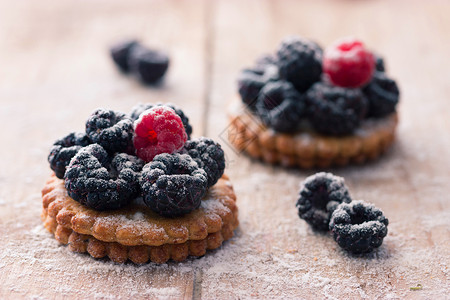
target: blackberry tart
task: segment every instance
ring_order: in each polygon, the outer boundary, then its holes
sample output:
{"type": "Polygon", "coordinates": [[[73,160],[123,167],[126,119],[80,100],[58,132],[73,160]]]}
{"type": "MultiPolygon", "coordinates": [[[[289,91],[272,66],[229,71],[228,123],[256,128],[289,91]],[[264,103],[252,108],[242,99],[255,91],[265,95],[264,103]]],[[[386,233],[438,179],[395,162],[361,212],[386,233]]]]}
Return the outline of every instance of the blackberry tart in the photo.
{"type": "Polygon", "coordinates": [[[209,250],[216,249],[232,236],[239,223],[235,192],[229,179],[224,173],[225,163],[224,153],[220,145],[214,141],[206,138],[188,139],[191,129],[187,118],[179,108],[160,104],[150,105],[137,115],[144,105],[139,105],[132,110],[133,116],[111,110],[99,109],[90,116],[86,124],[86,133],[73,133],[55,142],[48,159],[53,173],[42,190],[43,209],[41,217],[46,229],[51,232],[60,243],[67,244],[71,251],[90,254],[94,258],[108,257],[116,263],[123,263],[128,260],[138,264],[150,262],[163,263],[169,260],[182,261],[189,256],[202,256],[209,250]]]}
{"type": "Polygon", "coordinates": [[[228,135],[230,142],[240,151],[246,152],[250,156],[270,163],[303,168],[341,166],[353,163],[363,163],[377,158],[389,148],[394,140],[398,117],[396,110],[400,93],[396,82],[387,76],[384,59],[366,49],[362,43],[355,39],[346,39],[339,41],[324,51],[317,43],[298,37],[290,37],[283,40],[276,54],[265,60],[258,60],[254,67],[244,69],[238,79],[239,94],[242,101],[234,101],[229,108],[230,125],[228,135]]]}

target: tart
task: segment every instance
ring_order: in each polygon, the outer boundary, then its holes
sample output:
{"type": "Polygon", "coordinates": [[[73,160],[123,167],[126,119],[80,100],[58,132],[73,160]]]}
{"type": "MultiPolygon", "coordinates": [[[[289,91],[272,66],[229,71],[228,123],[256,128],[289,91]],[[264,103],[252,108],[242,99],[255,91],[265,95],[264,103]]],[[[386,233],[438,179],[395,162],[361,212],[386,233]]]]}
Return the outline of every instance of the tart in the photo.
{"type": "Polygon", "coordinates": [[[42,191],[43,208],[41,217],[45,227],[61,243],[67,245],[71,251],[88,254],[95,258],[109,257],[115,263],[123,263],[129,260],[138,264],[150,262],[164,263],[169,260],[182,261],[191,256],[203,256],[207,251],[220,247],[224,241],[230,239],[239,224],[236,197],[230,180],[224,173],[224,154],[219,144],[208,138],[190,139],[191,128],[188,119],[180,109],[170,104],[147,104],[136,106],[130,115],[103,109],[95,110],[86,123],[86,133],[73,133],[55,142],[49,156],[50,166],[54,172],[45,185],[42,191]]]}
{"type": "Polygon", "coordinates": [[[394,113],[381,119],[368,120],[362,123],[358,129],[350,136],[340,137],[321,135],[311,130],[306,130],[293,134],[277,132],[263,123],[259,118],[241,104],[236,101],[230,106],[229,113],[230,124],[228,130],[228,137],[230,142],[238,151],[242,151],[254,158],[259,159],[271,164],[280,164],[287,167],[314,168],[315,167],[324,168],[332,166],[344,166],[350,164],[361,164],[367,161],[376,159],[388,149],[394,141],[396,128],[398,121],[398,114],[394,113]]]}
{"type": "Polygon", "coordinates": [[[376,159],[388,149],[394,141],[398,117],[396,109],[399,98],[399,91],[395,81],[386,76],[384,61],[381,57],[367,50],[361,42],[353,39],[341,40],[324,51],[319,45],[312,41],[297,37],[289,37],[283,41],[275,55],[267,55],[259,59],[253,67],[244,69],[238,79],[239,95],[242,101],[233,100],[228,111],[230,123],[228,130],[229,141],[237,150],[268,163],[303,168],[342,166],[353,163],[357,164],[376,159]]]}
{"type": "Polygon", "coordinates": [[[163,263],[171,259],[175,261],[183,261],[189,256],[203,256],[207,250],[215,249],[221,246],[223,242],[231,238],[239,223],[235,195],[229,178],[225,175],[211,188],[203,199],[200,208],[182,217],[175,219],[165,218],[150,210],[139,198],[128,206],[114,211],[99,212],[83,205],[68,196],[63,180],[52,175],[42,190],[43,208],[41,217],[46,229],[54,235],[57,241],[68,246],[71,251],[82,253],[86,252],[95,258],[109,257],[113,262],[122,263],[128,260],[140,264],[148,262],[163,263]]]}

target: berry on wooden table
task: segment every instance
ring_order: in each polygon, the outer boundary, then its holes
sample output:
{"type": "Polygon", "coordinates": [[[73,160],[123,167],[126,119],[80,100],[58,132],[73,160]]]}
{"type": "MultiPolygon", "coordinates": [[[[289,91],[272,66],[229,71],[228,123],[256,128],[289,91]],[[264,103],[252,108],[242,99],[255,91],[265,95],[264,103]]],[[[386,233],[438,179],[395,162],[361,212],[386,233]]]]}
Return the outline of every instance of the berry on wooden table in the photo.
{"type": "Polygon", "coordinates": [[[356,254],[369,252],[378,247],[382,244],[384,237],[388,234],[387,226],[389,222],[381,210],[370,204],[360,201],[352,201],[354,202],[340,204],[332,214],[329,226],[335,240],[341,248],[356,254]]]}
{"type": "Polygon", "coordinates": [[[329,173],[320,172],[308,177],[302,184],[300,190],[300,196],[296,205],[299,217],[303,219],[315,229],[323,231],[327,231],[329,228],[329,222],[332,213],[340,203],[347,203],[351,202],[351,198],[343,178],[329,173]]]}

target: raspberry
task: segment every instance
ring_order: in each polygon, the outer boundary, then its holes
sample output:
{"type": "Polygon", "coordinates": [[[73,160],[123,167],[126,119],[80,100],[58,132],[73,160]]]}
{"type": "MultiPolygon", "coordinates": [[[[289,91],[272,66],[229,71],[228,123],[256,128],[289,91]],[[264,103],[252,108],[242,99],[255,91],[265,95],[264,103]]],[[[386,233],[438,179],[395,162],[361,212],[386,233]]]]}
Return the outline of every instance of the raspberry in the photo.
{"type": "Polygon", "coordinates": [[[283,40],[277,52],[277,61],[281,78],[291,82],[299,92],[304,92],[314,83],[320,80],[322,72],[322,50],[319,45],[311,41],[297,37],[290,37],[283,40]]]}
{"type": "Polygon", "coordinates": [[[73,132],[63,138],[56,141],[51,149],[48,159],[51,168],[55,173],[58,178],[63,179],[66,168],[69,164],[72,158],[79,150],[85,146],[89,145],[91,142],[88,136],[84,133],[77,133],[73,132]]]}
{"type": "Polygon", "coordinates": [[[394,112],[396,110],[396,106],[399,100],[400,93],[397,85],[395,81],[387,77],[385,73],[375,72],[372,80],[363,90],[363,91],[369,102],[369,109],[368,116],[377,118],[382,117],[394,112]]]}
{"type": "Polygon", "coordinates": [[[373,206],[362,201],[354,201],[348,204],[344,203],[339,205],[333,213],[330,222],[329,227],[333,234],[335,241],[344,249],[356,254],[369,252],[382,245],[383,239],[387,234],[387,226],[389,222],[381,210],[373,206]]]}
{"type": "Polygon", "coordinates": [[[65,180],[65,186],[70,197],[84,205],[97,210],[108,210],[117,209],[126,205],[139,195],[139,173],[144,163],[139,159],[134,156],[123,153],[116,154],[110,162],[110,157],[103,147],[98,144],[92,144],[80,150],[71,161],[64,176],[65,180]]]}
{"type": "Polygon", "coordinates": [[[119,69],[124,72],[128,72],[129,70],[129,66],[128,62],[131,50],[138,45],[139,45],[138,41],[134,40],[126,40],[128,41],[121,42],[114,45],[110,50],[111,56],[113,60],[119,69]]]}
{"type": "Polygon", "coordinates": [[[146,104],[139,103],[132,108],[131,117],[132,120],[135,121],[138,119],[141,113],[156,106],[167,106],[173,109],[175,112],[181,119],[187,135],[187,136],[189,140],[192,133],[192,127],[189,122],[189,119],[179,107],[174,104],[170,103],[156,103],[158,104],[144,103],[146,104]]]}
{"type": "Polygon", "coordinates": [[[367,100],[359,89],[348,89],[329,85],[325,83],[319,82],[314,85],[307,93],[307,98],[309,109],[308,117],[315,130],[320,133],[332,135],[342,135],[351,134],[359,125],[365,116],[368,108],[368,104],[367,100]]]}
{"type": "Polygon", "coordinates": [[[104,149],[110,153],[121,152],[131,152],[132,147],[133,125],[131,120],[123,113],[102,109],[98,109],[93,112],[86,122],[86,133],[93,142],[101,145],[104,149]]]}
{"type": "Polygon", "coordinates": [[[280,132],[293,132],[298,129],[301,119],[305,111],[305,101],[303,96],[298,93],[291,83],[281,80],[274,82],[270,82],[264,86],[259,95],[256,106],[258,114],[266,125],[280,132]]]}
{"type": "Polygon", "coordinates": [[[163,153],[173,153],[181,149],[184,145],[187,139],[187,135],[180,117],[176,114],[174,110],[166,106],[156,106],[141,114],[138,120],[135,121],[135,133],[133,141],[136,151],[138,157],[148,162],[152,160],[157,155],[163,153]]]}
{"type": "Polygon", "coordinates": [[[211,139],[202,137],[197,139],[191,140],[186,142],[183,153],[186,153],[192,157],[199,167],[204,169],[206,171],[208,182],[208,187],[213,186],[222,176],[224,172],[225,166],[225,159],[224,152],[221,147],[220,143],[216,143],[211,139]]]}
{"type": "Polygon", "coordinates": [[[374,55],[364,47],[363,43],[355,39],[349,38],[338,42],[326,50],[323,59],[323,69],[333,84],[338,86],[356,88],[364,85],[370,81],[375,67],[375,62],[374,55]]]}
{"type": "Polygon", "coordinates": [[[142,46],[133,47],[130,54],[128,63],[131,71],[139,77],[144,83],[151,84],[155,83],[161,79],[165,74],[168,68],[169,64],[169,58],[167,54],[161,51],[148,49],[142,46]]]}
{"type": "Polygon", "coordinates": [[[244,69],[240,74],[238,78],[238,90],[242,100],[247,106],[249,109],[254,110],[256,106],[257,99],[260,92],[264,85],[269,82],[278,80],[278,69],[275,65],[271,64],[265,64],[261,63],[252,68],[244,69]]]}
{"type": "Polygon", "coordinates": [[[341,202],[348,203],[352,201],[343,178],[334,175],[330,173],[321,172],[306,178],[301,187],[300,192],[300,197],[297,202],[296,206],[298,210],[299,217],[303,219],[311,226],[315,229],[324,231],[328,230],[330,218],[332,213],[341,202]]]}
{"type": "Polygon", "coordinates": [[[201,199],[207,191],[207,176],[205,171],[198,167],[197,163],[188,155],[184,154],[169,154],[165,153],[156,156],[151,162],[145,165],[141,173],[140,182],[143,193],[143,199],[146,205],[159,214],[166,217],[174,217],[186,214],[198,208],[201,203],[201,199]]]}

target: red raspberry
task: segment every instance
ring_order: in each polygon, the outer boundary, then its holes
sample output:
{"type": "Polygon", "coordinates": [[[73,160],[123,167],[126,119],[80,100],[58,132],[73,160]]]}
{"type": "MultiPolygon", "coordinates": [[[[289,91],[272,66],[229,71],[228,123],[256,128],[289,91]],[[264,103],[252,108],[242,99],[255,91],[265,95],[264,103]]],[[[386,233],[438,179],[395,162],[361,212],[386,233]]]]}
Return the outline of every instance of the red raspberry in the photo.
{"type": "Polygon", "coordinates": [[[134,124],[134,128],[135,134],[133,138],[133,142],[136,149],[137,156],[147,162],[152,161],[155,156],[162,153],[173,153],[181,149],[184,145],[187,139],[187,135],[180,117],[176,114],[174,110],[166,106],[156,106],[141,114],[139,118],[134,124]]]}
{"type": "Polygon", "coordinates": [[[354,88],[359,87],[369,82],[372,77],[375,67],[375,59],[373,54],[365,48],[362,42],[352,38],[348,38],[340,41],[327,49],[324,54],[323,63],[323,70],[328,76],[331,82],[335,85],[343,87],[350,87],[354,88]]]}

